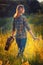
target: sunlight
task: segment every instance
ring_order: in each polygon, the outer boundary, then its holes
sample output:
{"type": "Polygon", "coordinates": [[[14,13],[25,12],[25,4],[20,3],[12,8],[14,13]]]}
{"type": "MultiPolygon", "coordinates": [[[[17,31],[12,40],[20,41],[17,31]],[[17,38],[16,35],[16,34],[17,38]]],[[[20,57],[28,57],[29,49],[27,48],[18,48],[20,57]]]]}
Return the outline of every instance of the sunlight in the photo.
{"type": "Polygon", "coordinates": [[[42,2],[43,0],[39,0],[37,1],[42,2]]]}

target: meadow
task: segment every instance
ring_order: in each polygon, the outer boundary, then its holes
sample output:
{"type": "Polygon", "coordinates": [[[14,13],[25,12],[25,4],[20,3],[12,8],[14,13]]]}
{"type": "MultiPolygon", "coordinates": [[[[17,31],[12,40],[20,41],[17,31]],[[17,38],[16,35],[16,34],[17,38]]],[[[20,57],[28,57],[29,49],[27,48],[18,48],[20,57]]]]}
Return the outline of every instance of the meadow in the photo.
{"type": "MultiPolygon", "coordinates": [[[[39,29],[40,27],[36,27],[34,28],[34,25],[33,24],[31,25],[33,32],[40,40],[33,40],[32,36],[30,35],[30,33],[27,31],[27,43],[26,43],[26,46],[23,54],[24,55],[24,59],[25,61],[28,60],[29,63],[29,65],[43,65],[43,39],[42,39],[42,34],[40,33],[39,32],[37,33],[38,30],[42,31],[39,29]],[[35,33],[35,32],[37,32],[35,33]],[[36,33],[37,33],[37,34],[36,33]]],[[[8,32],[4,34],[0,33],[0,65],[2,64],[2,65],[21,65],[21,59],[22,59],[22,56],[18,58],[16,58],[16,55],[18,54],[18,47],[16,43],[16,40],[14,40],[14,42],[11,45],[8,51],[5,51],[4,47],[5,48],[6,41],[8,37],[11,35],[11,32],[8,32]],[[8,63],[6,64],[6,61],[8,61],[8,63]]],[[[31,19],[32,21],[38,21],[39,19],[38,19],[37,20],[35,19],[33,20],[30,17],[28,18],[28,16],[27,17],[29,20],[31,19]]],[[[31,21],[30,21],[30,24],[31,24],[31,21]]],[[[40,16],[39,16],[40,17],[40,16]]],[[[36,24],[36,23],[35,23],[36,24]]],[[[37,25],[38,26],[38,25],[37,25]]],[[[41,28],[42,29],[42,28],[41,28]]]]}

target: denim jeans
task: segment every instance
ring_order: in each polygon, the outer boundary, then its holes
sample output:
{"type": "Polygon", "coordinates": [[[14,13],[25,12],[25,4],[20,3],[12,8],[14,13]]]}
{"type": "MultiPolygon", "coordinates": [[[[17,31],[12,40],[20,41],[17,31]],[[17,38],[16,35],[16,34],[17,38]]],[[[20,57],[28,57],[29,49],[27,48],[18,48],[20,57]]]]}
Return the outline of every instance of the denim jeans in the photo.
{"type": "Polygon", "coordinates": [[[28,38],[21,38],[23,39],[19,38],[16,38],[16,40],[19,50],[18,55],[19,55],[23,54],[25,47],[26,43],[26,39],[28,38]]]}

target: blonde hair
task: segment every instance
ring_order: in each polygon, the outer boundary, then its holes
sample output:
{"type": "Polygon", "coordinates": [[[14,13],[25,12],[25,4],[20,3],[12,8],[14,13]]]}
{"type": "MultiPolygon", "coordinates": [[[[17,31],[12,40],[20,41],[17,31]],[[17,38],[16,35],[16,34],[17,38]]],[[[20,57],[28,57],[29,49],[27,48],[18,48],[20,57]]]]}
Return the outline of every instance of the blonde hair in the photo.
{"type": "Polygon", "coordinates": [[[18,13],[20,9],[20,8],[24,8],[24,5],[21,5],[21,4],[17,6],[16,11],[16,12],[13,17],[16,18],[17,18],[18,13]]]}

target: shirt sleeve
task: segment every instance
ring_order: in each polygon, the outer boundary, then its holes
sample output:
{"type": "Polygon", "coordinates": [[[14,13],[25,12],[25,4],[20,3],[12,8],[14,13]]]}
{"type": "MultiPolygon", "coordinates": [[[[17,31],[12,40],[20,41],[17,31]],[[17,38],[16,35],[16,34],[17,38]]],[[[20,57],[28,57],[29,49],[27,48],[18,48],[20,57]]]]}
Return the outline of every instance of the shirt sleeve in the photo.
{"type": "Polygon", "coordinates": [[[15,31],[15,18],[13,21],[13,29],[11,30],[15,31]]]}
{"type": "Polygon", "coordinates": [[[26,17],[24,19],[24,25],[29,32],[30,28],[30,27],[26,17]]]}

